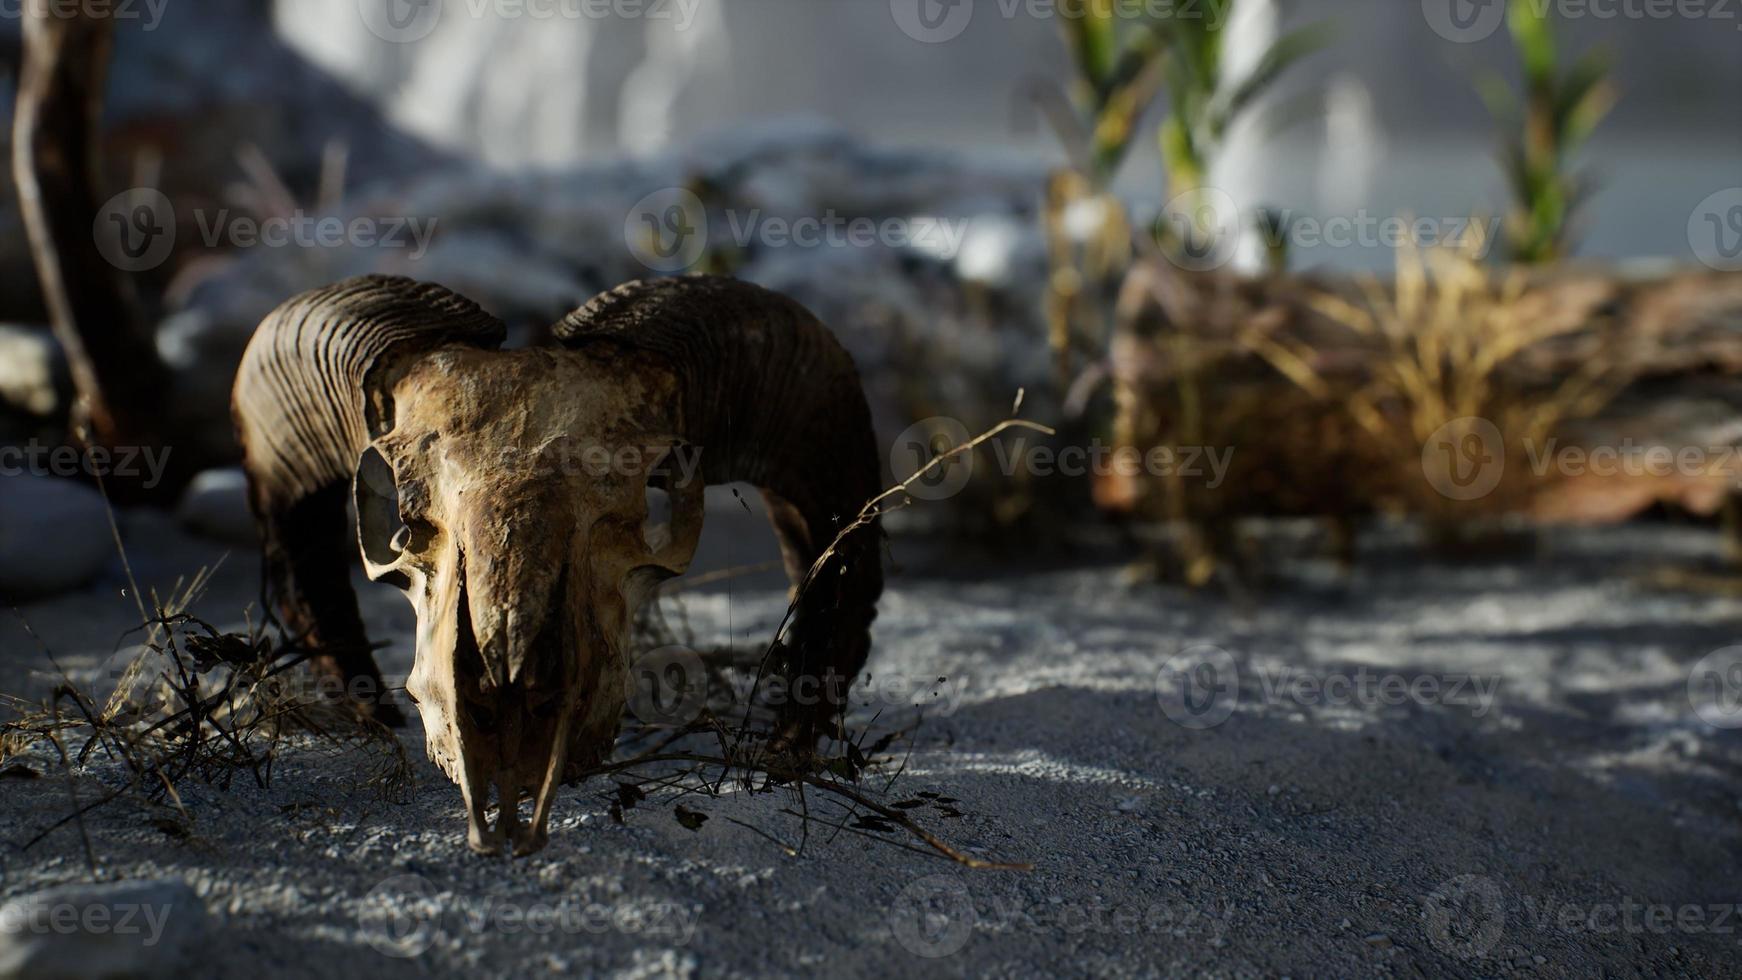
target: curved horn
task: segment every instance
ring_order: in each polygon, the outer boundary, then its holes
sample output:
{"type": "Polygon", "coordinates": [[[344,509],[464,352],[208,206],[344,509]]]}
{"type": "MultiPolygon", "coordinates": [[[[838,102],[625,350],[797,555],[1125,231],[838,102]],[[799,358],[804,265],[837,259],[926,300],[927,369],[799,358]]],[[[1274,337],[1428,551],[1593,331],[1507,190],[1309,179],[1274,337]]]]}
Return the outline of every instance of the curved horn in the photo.
{"type": "MultiPolygon", "coordinates": [[[[702,470],[706,483],[745,481],[762,489],[781,544],[789,577],[797,587],[822,552],[882,489],[874,434],[858,371],[838,341],[808,310],[790,298],[736,279],[701,275],[630,283],[601,294],[552,329],[559,342],[575,350],[610,345],[654,355],[677,377],[681,403],[674,411],[677,434],[702,449],[702,470]]],[[[845,685],[863,668],[869,649],[869,629],[882,588],[880,525],[875,521],[846,538],[802,595],[783,652],[788,680],[806,677],[821,683],[826,710],[786,719],[812,730],[831,723],[845,703],[845,685]]]]}
{"type": "MultiPolygon", "coordinates": [[[[268,578],[286,626],[318,653],[316,668],[350,682],[365,676],[380,690],[380,682],[349,581],[349,555],[356,546],[347,539],[345,509],[355,465],[368,440],[391,426],[391,406],[384,398],[391,366],[440,346],[458,343],[490,348],[501,345],[505,326],[469,300],[442,287],[399,277],[365,276],[307,292],[286,301],[262,321],[245,352],[234,384],[232,406],[250,489],[250,499],[263,539],[268,578]]],[[[401,720],[397,709],[383,700],[374,714],[390,724],[401,720]]]]}

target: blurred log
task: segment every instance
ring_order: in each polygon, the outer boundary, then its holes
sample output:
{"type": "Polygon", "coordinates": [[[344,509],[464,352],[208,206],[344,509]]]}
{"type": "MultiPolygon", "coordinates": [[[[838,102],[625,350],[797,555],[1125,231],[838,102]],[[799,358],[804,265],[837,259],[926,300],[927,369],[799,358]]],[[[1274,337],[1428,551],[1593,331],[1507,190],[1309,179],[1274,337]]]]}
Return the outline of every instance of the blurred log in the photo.
{"type": "MultiPolygon", "coordinates": [[[[97,243],[100,176],[98,142],[103,86],[112,40],[113,20],[80,7],[77,13],[62,10],[51,0],[29,0],[23,22],[24,50],[13,132],[13,171],[37,275],[79,399],[74,411],[74,428],[90,446],[180,449],[170,471],[191,473],[193,446],[172,447],[166,405],[172,397],[169,372],[158,357],[126,277],[106,260],[97,243]]],[[[151,489],[128,482],[113,488],[123,498],[170,497],[184,481],[168,478],[151,489]]]]}
{"type": "MultiPolygon", "coordinates": [[[[1325,278],[1247,277],[1224,272],[1192,273],[1153,261],[1132,269],[1119,300],[1110,366],[1116,394],[1115,444],[1145,450],[1177,438],[1182,380],[1195,379],[1208,438],[1237,439],[1232,475],[1213,496],[1193,486],[1187,511],[1217,521],[1239,516],[1351,516],[1423,498],[1421,466],[1404,457],[1422,447],[1373,445],[1343,413],[1339,401],[1367,386],[1390,354],[1384,336],[1357,331],[1325,314],[1322,298],[1331,295],[1358,307],[1395,302],[1393,284],[1325,278]],[[1300,373],[1320,383],[1312,393],[1255,350],[1260,343],[1298,354],[1300,373]]],[[[1664,503],[1707,517],[1724,510],[1742,485],[1742,365],[1742,275],[1679,268],[1638,275],[1600,266],[1560,265],[1533,272],[1507,313],[1542,338],[1509,359],[1494,377],[1516,399],[1550,398],[1556,386],[1599,358],[1619,365],[1624,388],[1595,414],[1556,425],[1550,443],[1524,447],[1506,465],[1529,464],[1520,497],[1496,496],[1463,509],[1521,509],[1541,521],[1583,523],[1619,522],[1664,503]]],[[[1171,489],[1142,473],[1106,473],[1095,484],[1096,501],[1106,510],[1167,517],[1160,503],[1171,489]]]]}

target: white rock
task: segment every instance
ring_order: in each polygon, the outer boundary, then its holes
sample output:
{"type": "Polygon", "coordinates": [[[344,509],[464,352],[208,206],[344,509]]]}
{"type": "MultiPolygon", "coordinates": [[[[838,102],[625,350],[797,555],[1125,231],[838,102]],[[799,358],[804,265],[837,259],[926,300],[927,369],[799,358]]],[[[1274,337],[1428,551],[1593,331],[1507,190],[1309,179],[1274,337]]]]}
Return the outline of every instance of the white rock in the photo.
{"type": "Polygon", "coordinates": [[[26,895],[0,906],[0,980],[80,980],[100,978],[144,978],[176,976],[211,927],[203,901],[184,881],[170,879],[62,885],[26,895]]]}
{"type": "Polygon", "coordinates": [[[184,492],[177,508],[177,519],[185,528],[198,534],[220,540],[242,544],[257,543],[257,533],[253,516],[248,504],[246,478],[241,468],[222,468],[203,471],[196,476],[184,492]]]}
{"type": "Polygon", "coordinates": [[[38,475],[14,473],[0,476],[0,595],[43,595],[66,591],[90,581],[107,565],[115,550],[105,506],[96,490],[71,480],[38,475]]]}

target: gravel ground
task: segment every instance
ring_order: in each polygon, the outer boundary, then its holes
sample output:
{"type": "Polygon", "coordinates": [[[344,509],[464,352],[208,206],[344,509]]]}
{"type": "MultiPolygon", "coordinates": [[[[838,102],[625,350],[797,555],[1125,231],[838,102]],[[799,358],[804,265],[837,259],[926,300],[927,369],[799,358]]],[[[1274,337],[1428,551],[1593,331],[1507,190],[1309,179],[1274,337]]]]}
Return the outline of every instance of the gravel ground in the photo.
{"type": "MultiPolygon", "coordinates": [[[[913,699],[929,705],[889,800],[923,800],[915,818],[977,857],[1033,862],[1033,871],[971,871],[923,850],[822,826],[840,810],[814,792],[805,847],[788,792],[683,799],[710,819],[696,832],[679,825],[667,792],[611,820],[607,781],[567,789],[557,806],[548,850],[509,864],[468,853],[457,792],[424,760],[417,728],[402,736],[418,765],[409,803],[388,804],[364,786],[363,762],[292,747],[267,788],[181,786],[197,832],[186,840],[165,835],[136,804],[114,803],[86,819],[92,850],[107,876],[181,878],[202,895],[213,920],[192,976],[520,976],[552,968],[593,975],[1398,976],[1736,976],[1741,969],[1742,729],[1709,725],[1688,688],[1696,663],[1735,641],[1742,591],[1721,588],[1712,533],[1655,526],[1548,535],[1530,556],[1459,565],[1426,562],[1395,534],[1376,534],[1350,578],[1307,559],[1282,563],[1283,579],[1239,601],[1128,583],[1115,562],[1036,572],[930,562],[895,577],[878,622],[867,700],[885,704],[878,730],[906,723],[913,699]]],[[[0,689],[41,695],[53,682],[42,645],[75,680],[94,682],[136,615],[116,573],[82,594],[29,604],[0,626],[0,689]]],[[[80,833],[70,823],[23,851],[18,846],[69,809],[57,762],[36,759],[55,779],[0,781],[5,898],[88,876],[80,833]]],[[[688,594],[682,605],[699,644],[756,644],[775,624],[784,597],[764,579],[688,594]]],[[[127,528],[136,574],[162,588],[224,552],[150,517],[132,516],[127,528]]],[[[389,675],[408,668],[410,611],[392,590],[368,588],[364,605],[389,675]]],[[[234,626],[258,586],[251,553],[230,556],[197,611],[234,626]]],[[[716,539],[714,564],[761,558],[766,542],[724,549],[716,539]]],[[[75,781],[86,800],[115,772],[97,761],[75,781]]]]}

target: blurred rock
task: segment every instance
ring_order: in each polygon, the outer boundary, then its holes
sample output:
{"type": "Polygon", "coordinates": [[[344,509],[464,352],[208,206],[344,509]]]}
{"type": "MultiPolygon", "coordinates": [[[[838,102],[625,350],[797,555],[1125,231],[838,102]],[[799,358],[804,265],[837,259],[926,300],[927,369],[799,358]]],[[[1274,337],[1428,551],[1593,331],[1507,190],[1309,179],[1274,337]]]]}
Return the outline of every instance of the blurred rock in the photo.
{"type": "Polygon", "coordinates": [[[940,413],[960,416],[970,428],[1000,419],[1020,386],[1029,389],[1031,413],[1042,415],[1050,363],[1041,316],[1047,257],[1037,215],[1045,182],[1044,168],[1000,155],[884,148],[865,144],[826,120],[788,119],[701,138],[681,150],[657,157],[526,174],[450,168],[348,198],[337,214],[346,221],[372,215],[434,216],[438,223],[426,249],[347,246],[254,249],[191,290],[187,310],[163,322],[159,342],[191,376],[226,379],[259,319],[290,295],[343,278],[377,271],[448,284],[507,321],[514,337],[532,337],[595,293],[625,281],[660,275],[637,260],[625,235],[638,207],[652,192],[687,187],[703,202],[708,250],[699,267],[722,270],[795,296],[832,327],[859,362],[880,431],[888,438],[917,420],[940,413]],[[797,222],[825,222],[836,234],[799,235],[797,222]],[[845,239],[849,222],[878,230],[871,238],[845,239]]]}
{"type": "Polygon", "coordinates": [[[62,885],[25,895],[0,906],[0,980],[69,980],[172,977],[182,974],[195,949],[211,930],[205,904],[187,883],[174,879],[62,885]]]}
{"type": "Polygon", "coordinates": [[[38,418],[48,417],[64,410],[69,389],[63,354],[48,329],[0,324],[0,408],[38,418]]]}
{"type": "Polygon", "coordinates": [[[253,516],[248,503],[246,478],[241,468],[224,468],[204,471],[197,475],[184,493],[177,509],[177,519],[188,530],[214,539],[246,545],[255,545],[258,539],[253,516]]]}
{"type": "Polygon", "coordinates": [[[10,459],[4,475],[0,475],[0,595],[46,595],[66,591],[84,585],[101,572],[115,552],[104,501],[94,489],[68,479],[17,473],[10,459]]]}

